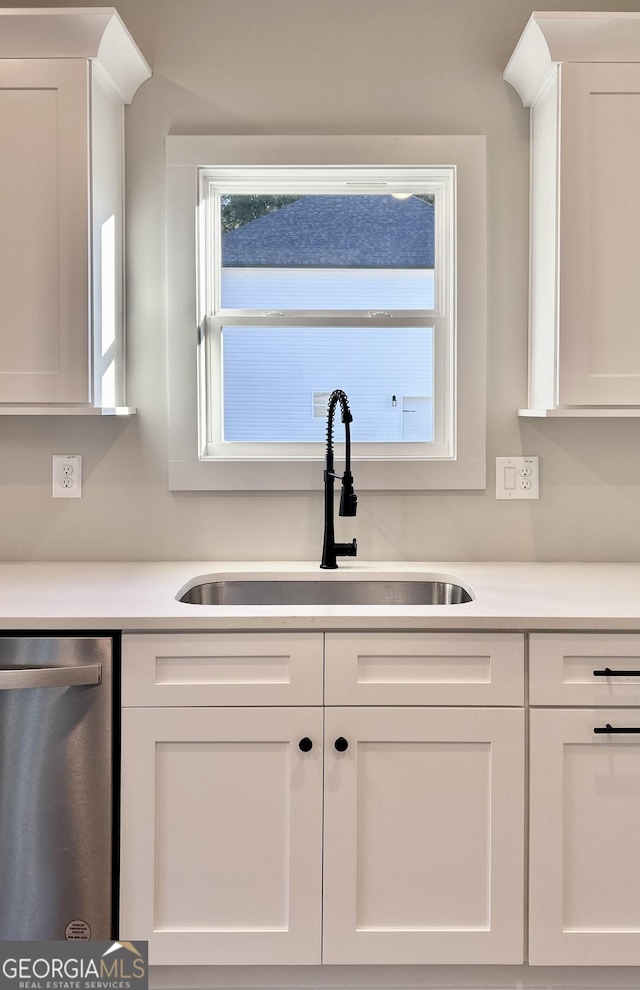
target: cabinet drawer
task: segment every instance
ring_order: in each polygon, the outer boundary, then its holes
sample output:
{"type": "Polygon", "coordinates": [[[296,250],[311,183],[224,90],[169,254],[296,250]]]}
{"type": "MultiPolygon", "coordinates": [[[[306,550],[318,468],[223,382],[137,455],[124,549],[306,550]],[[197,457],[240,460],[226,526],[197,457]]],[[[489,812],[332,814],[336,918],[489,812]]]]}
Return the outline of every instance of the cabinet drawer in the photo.
{"type": "Polygon", "coordinates": [[[179,635],[126,634],[122,640],[122,703],[124,707],[274,705],[321,705],[323,698],[323,633],[286,634],[236,633],[181,634],[179,635]]]}
{"type": "Polygon", "coordinates": [[[363,635],[359,633],[326,633],[325,659],[326,669],[325,703],[329,705],[359,704],[376,705],[481,705],[520,706],[524,699],[524,636],[520,634],[433,634],[384,632],[363,635]]]}
{"type": "Polygon", "coordinates": [[[640,706],[640,635],[614,634],[531,634],[530,639],[530,701],[531,705],[628,706],[640,706]]]}

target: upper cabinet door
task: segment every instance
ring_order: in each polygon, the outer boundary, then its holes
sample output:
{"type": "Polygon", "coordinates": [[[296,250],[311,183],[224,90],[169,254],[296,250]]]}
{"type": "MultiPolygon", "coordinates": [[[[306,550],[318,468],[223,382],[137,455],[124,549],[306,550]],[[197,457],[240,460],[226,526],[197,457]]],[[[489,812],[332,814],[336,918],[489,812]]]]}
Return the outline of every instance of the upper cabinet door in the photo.
{"type": "Polygon", "coordinates": [[[124,107],[152,72],[114,8],[55,8],[34,11],[0,7],[0,131],[3,140],[0,161],[0,415],[30,414],[99,415],[132,412],[124,403],[124,107]]]}
{"type": "Polygon", "coordinates": [[[0,129],[4,148],[0,160],[0,327],[0,403],[87,403],[90,399],[89,364],[89,323],[88,216],[89,202],[88,105],[88,62],[80,59],[0,59],[0,129]]]}
{"type": "Polygon", "coordinates": [[[598,12],[533,13],[503,74],[531,110],[530,265],[529,360],[528,407],[519,414],[537,416],[640,416],[640,340],[637,330],[640,295],[636,261],[640,255],[640,12],[602,14],[598,12]]]}
{"type": "Polygon", "coordinates": [[[561,66],[560,87],[561,138],[560,143],[559,383],[558,396],[560,405],[640,405],[640,336],[637,329],[640,310],[640,282],[638,275],[640,244],[640,64],[616,63],[568,63],[561,66]]]}

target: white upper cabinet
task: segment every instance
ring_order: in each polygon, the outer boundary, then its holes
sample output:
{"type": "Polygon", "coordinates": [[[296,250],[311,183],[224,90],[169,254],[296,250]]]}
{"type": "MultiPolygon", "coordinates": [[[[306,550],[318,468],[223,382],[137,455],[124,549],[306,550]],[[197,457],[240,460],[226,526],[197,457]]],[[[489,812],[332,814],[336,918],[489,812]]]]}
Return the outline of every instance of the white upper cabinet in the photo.
{"type": "Polygon", "coordinates": [[[529,376],[528,406],[520,415],[547,416],[640,415],[640,280],[636,277],[640,247],[640,12],[628,13],[533,13],[505,71],[505,79],[515,87],[526,106],[531,107],[531,178],[529,376]]]}
{"type": "Polygon", "coordinates": [[[100,413],[119,410],[124,406],[124,163],[123,112],[141,83],[152,73],[114,8],[76,8],[45,11],[6,9],[0,12],[0,131],[3,136],[3,153],[0,157],[0,413],[100,413]]]}

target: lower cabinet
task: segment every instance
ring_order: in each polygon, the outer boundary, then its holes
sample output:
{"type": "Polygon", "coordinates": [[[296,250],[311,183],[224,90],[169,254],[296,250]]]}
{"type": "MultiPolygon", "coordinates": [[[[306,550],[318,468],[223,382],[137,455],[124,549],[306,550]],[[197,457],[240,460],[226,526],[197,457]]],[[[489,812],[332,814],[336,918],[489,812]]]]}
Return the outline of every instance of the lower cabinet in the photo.
{"type": "Polygon", "coordinates": [[[521,964],[525,959],[533,966],[640,966],[640,635],[536,632],[529,635],[529,792],[528,951],[523,936],[525,804],[524,727],[524,638],[521,634],[311,633],[123,636],[121,938],[149,940],[150,963],[170,965],[324,964],[521,964]]]}
{"type": "Polygon", "coordinates": [[[522,962],[523,848],[523,714],[521,710],[338,708],[326,711],[323,788],[322,709],[189,709],[124,709],[122,722],[123,770],[121,937],[149,940],[150,962],[157,964],[470,963],[522,962]]]}
{"type": "Polygon", "coordinates": [[[640,733],[640,710],[603,709],[549,710],[531,711],[530,888],[530,935],[529,960],[532,965],[640,965],[640,733]],[[607,724],[616,732],[606,731],[607,724]]]}
{"type": "Polygon", "coordinates": [[[523,809],[523,711],[518,709],[334,708],[325,714],[324,887],[323,963],[522,963],[523,959],[523,809]]]}
{"type": "Polygon", "coordinates": [[[530,636],[530,795],[529,960],[532,965],[607,966],[638,966],[640,957],[640,636],[625,634],[535,634],[530,636]]]}
{"type": "MultiPolygon", "coordinates": [[[[512,706],[344,705],[260,705],[256,638],[246,641],[252,705],[232,707],[167,706],[163,698],[179,699],[181,654],[192,698],[194,669],[225,670],[225,691],[229,690],[226,654],[241,654],[242,633],[232,642],[209,637],[216,664],[204,657],[203,636],[193,646],[187,637],[123,637],[121,938],[149,940],[149,962],[164,965],[518,963],[523,961],[524,850],[524,711],[522,705],[523,637],[513,637],[514,663],[520,667],[512,706]],[[127,665],[137,667],[131,679],[135,706],[129,706],[127,665]],[[170,695],[162,695],[170,677],[170,695]]],[[[491,679],[491,638],[383,634],[376,647],[388,667],[397,659],[396,677],[413,679],[415,699],[429,697],[429,681],[453,676],[473,698],[474,679],[484,697],[491,679]],[[427,675],[420,675],[420,655],[426,658],[427,675]],[[455,659],[446,674],[447,652],[455,659]]],[[[292,645],[267,635],[270,670],[292,645]]],[[[310,634],[309,644],[316,650],[318,635],[310,634]]],[[[326,664],[334,651],[328,636],[326,664]]],[[[360,643],[356,633],[346,647],[360,643]]],[[[369,661],[373,644],[365,642],[369,661]]]]}
{"type": "Polygon", "coordinates": [[[149,939],[149,961],[156,964],[320,963],[321,953],[322,789],[322,709],[137,708],[122,711],[122,831],[120,936],[128,940],[149,939]]]}

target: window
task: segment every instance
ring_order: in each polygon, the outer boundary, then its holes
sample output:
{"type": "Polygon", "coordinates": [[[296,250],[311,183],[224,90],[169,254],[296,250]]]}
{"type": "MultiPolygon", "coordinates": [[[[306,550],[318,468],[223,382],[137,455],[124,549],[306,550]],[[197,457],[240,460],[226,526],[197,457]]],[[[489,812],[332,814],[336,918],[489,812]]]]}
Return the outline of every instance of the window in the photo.
{"type": "Polygon", "coordinates": [[[321,487],[326,398],[335,387],[348,393],[352,412],[353,467],[359,488],[484,488],[484,138],[168,138],[170,479],[172,489],[283,490],[321,487]]]}
{"type": "Polygon", "coordinates": [[[339,387],[348,394],[353,417],[354,461],[359,443],[370,445],[365,453],[388,458],[454,456],[451,396],[453,233],[453,169],[330,169],[250,168],[246,169],[201,169],[200,180],[203,220],[199,248],[203,278],[203,349],[204,377],[201,449],[204,457],[253,458],[316,456],[325,434],[323,421],[313,414],[314,395],[339,387]]]}

